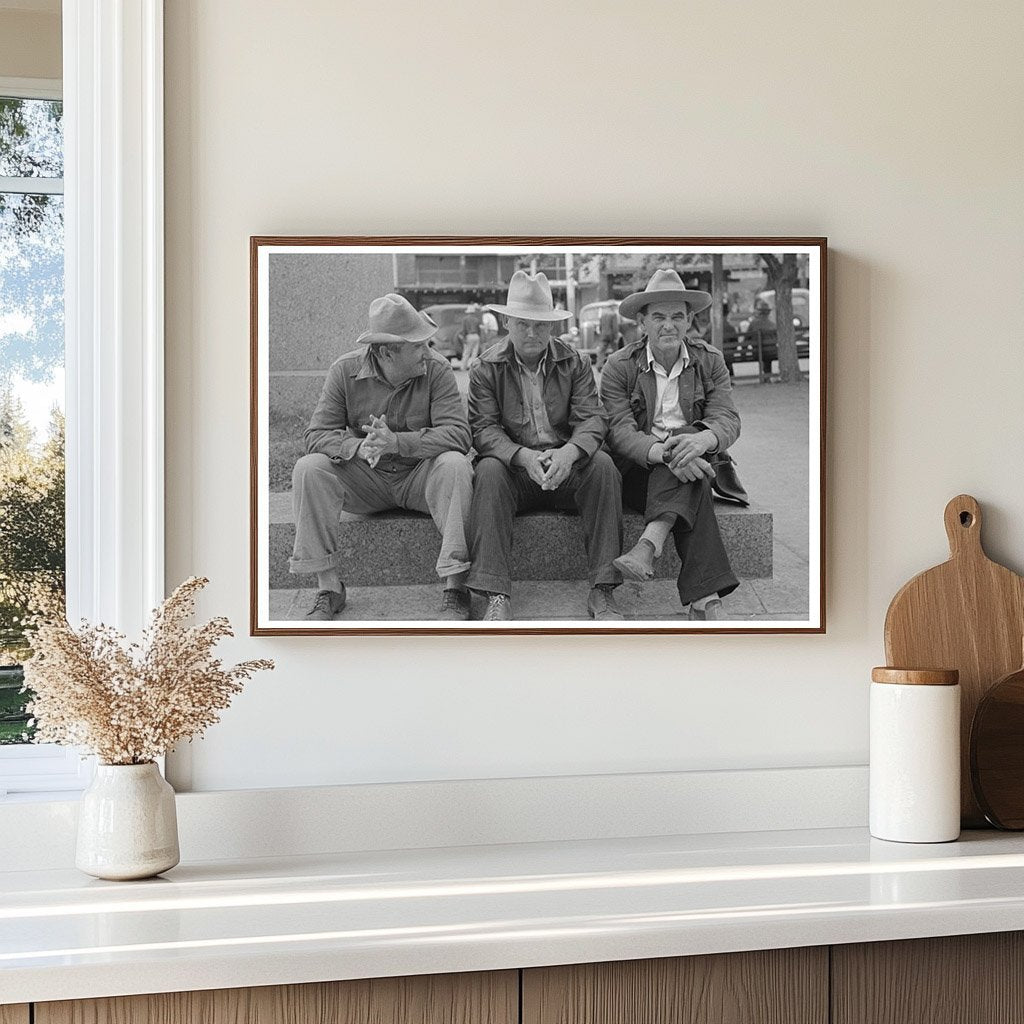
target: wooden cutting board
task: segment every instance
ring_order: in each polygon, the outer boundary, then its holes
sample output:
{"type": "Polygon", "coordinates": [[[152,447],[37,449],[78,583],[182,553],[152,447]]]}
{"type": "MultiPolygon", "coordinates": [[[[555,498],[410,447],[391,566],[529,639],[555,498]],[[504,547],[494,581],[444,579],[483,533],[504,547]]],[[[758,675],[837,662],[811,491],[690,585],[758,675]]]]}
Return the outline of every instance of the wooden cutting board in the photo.
{"type": "Polygon", "coordinates": [[[963,827],[985,827],[986,821],[972,793],[970,774],[970,732],[975,710],[988,687],[1020,666],[1021,639],[1024,634],[1024,578],[987,558],[981,544],[982,514],[977,501],[969,495],[958,495],[947,504],[944,515],[951,559],[912,578],[892,599],[885,619],[885,649],[888,666],[899,668],[958,668],[962,695],[961,726],[961,814],[963,827]]]}

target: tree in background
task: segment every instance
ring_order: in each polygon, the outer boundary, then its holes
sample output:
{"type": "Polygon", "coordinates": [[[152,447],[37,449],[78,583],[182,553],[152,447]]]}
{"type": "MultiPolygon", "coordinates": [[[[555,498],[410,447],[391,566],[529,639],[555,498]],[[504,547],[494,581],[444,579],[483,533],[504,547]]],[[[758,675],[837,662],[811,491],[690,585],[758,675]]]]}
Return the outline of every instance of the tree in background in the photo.
{"type": "Polygon", "coordinates": [[[65,578],[65,539],[64,418],[57,410],[53,412],[49,434],[42,446],[33,443],[33,434],[19,402],[9,390],[0,396],[0,744],[30,742],[34,731],[24,707],[31,694],[23,694],[21,662],[31,655],[31,628],[27,621],[36,610],[63,613],[65,578]]]}
{"type": "MultiPolygon", "coordinates": [[[[5,387],[18,378],[36,382],[51,380],[54,368],[63,363],[63,196],[59,194],[0,192],[0,387],[5,387]]],[[[0,176],[17,179],[58,178],[63,174],[62,139],[62,105],[57,101],[0,98],[0,176]]]]}
{"type": "Polygon", "coordinates": [[[784,383],[799,383],[802,379],[798,358],[796,337],[793,322],[793,289],[798,281],[797,254],[787,253],[780,257],[773,254],[760,254],[765,265],[767,278],[767,288],[775,291],[775,319],[780,381],[784,383]]]}
{"type": "Polygon", "coordinates": [[[41,446],[36,446],[19,402],[8,391],[0,399],[0,638],[2,645],[0,657],[22,661],[29,651],[30,639],[25,627],[25,617],[38,609],[62,609],[65,583],[65,540],[64,417],[54,410],[48,437],[41,446]]]}
{"type": "Polygon", "coordinates": [[[18,394],[53,392],[54,372],[63,365],[63,195],[47,191],[63,174],[62,104],[56,101],[0,97],[0,178],[13,179],[8,191],[0,191],[0,744],[31,741],[33,732],[25,707],[20,663],[31,654],[31,631],[26,620],[37,610],[63,611],[65,571],[64,514],[64,421],[55,411],[45,438],[37,441],[18,394]]]}
{"type": "Polygon", "coordinates": [[[708,254],[696,253],[671,253],[663,254],[655,253],[644,255],[633,273],[632,283],[635,291],[641,291],[645,288],[656,271],[660,269],[674,269],[683,277],[695,267],[704,268],[709,260],[708,254]]]}

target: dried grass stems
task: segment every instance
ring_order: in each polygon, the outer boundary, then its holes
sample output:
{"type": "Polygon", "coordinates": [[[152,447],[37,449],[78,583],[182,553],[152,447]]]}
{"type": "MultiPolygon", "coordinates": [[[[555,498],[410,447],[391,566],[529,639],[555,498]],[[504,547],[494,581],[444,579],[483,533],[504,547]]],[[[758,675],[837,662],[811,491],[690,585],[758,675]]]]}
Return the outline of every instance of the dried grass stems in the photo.
{"type": "Polygon", "coordinates": [[[35,740],[85,748],[107,765],[147,764],[185,738],[196,737],[219,720],[219,716],[252,673],[274,668],[272,660],[249,660],[226,669],[212,651],[218,641],[233,635],[228,619],[219,616],[202,625],[186,626],[195,611],[195,597],[209,581],[194,576],[182,583],[154,613],[140,643],[127,644],[125,636],[113,628],[84,622],[75,631],[63,617],[38,622],[33,638],[34,655],[25,663],[25,689],[35,694],[27,708],[37,721],[35,740]]]}

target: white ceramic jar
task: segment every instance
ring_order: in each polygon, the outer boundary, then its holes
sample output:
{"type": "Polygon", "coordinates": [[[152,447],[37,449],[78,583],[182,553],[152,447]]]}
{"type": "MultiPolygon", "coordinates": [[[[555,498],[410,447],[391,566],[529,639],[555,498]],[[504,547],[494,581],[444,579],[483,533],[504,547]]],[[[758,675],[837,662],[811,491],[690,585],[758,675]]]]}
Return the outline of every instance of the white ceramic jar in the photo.
{"type": "Polygon", "coordinates": [[[906,843],[935,843],[956,840],[960,833],[960,689],[957,670],[875,668],[872,672],[870,708],[870,832],[875,838],[906,843]]]}
{"type": "Polygon", "coordinates": [[[151,877],[174,866],[180,861],[174,789],[164,780],[155,762],[137,765],[97,765],[93,781],[83,794],[80,802],[76,860],[76,866],[85,873],[104,879],[125,880],[151,877]]]}

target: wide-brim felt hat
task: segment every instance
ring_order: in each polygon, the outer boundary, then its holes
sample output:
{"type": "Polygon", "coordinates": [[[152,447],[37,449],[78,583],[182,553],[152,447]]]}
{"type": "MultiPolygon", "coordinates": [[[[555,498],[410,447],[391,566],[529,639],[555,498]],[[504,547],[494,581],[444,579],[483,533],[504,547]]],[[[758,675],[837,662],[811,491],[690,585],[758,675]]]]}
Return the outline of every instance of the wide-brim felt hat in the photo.
{"type": "Polygon", "coordinates": [[[549,282],[543,272],[531,275],[524,271],[517,270],[510,281],[506,304],[489,304],[487,308],[497,313],[522,319],[546,322],[564,321],[572,318],[572,313],[563,309],[555,309],[549,282]]]}
{"type": "Polygon", "coordinates": [[[440,328],[426,313],[418,311],[401,295],[390,293],[371,302],[368,318],[368,329],[357,338],[357,344],[410,342],[425,342],[434,336],[440,328]]]}
{"type": "Polygon", "coordinates": [[[709,308],[713,300],[711,294],[702,290],[686,289],[677,271],[670,269],[660,269],[655,272],[644,291],[631,294],[621,301],[619,308],[620,315],[633,319],[643,307],[653,303],[685,301],[693,313],[709,308]]]}

